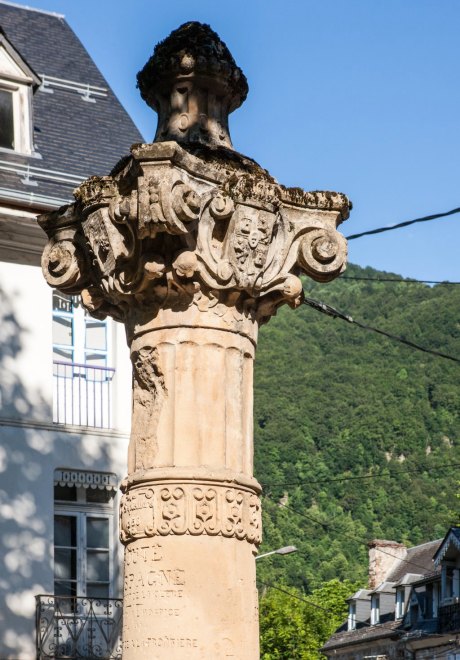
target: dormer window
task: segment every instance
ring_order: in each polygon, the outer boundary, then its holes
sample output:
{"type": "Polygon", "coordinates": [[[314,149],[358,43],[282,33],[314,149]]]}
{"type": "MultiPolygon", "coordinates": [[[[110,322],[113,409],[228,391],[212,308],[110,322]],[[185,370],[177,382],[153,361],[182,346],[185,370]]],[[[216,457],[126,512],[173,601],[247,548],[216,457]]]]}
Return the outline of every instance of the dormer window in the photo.
{"type": "Polygon", "coordinates": [[[450,601],[453,599],[458,599],[460,595],[460,590],[459,569],[451,565],[450,566],[447,562],[442,564],[442,601],[450,601]]]}
{"type": "Polygon", "coordinates": [[[348,624],[348,630],[355,630],[356,628],[356,602],[352,601],[349,603],[348,624]]]}
{"type": "Polygon", "coordinates": [[[432,593],[432,615],[435,619],[438,615],[439,604],[440,598],[440,585],[439,583],[435,583],[433,584],[432,593]]]}
{"type": "Polygon", "coordinates": [[[35,74],[8,41],[0,31],[0,150],[12,151],[27,155],[33,153],[32,127],[32,97],[33,89],[38,87],[41,82],[40,78],[35,74]]]}
{"type": "Polygon", "coordinates": [[[8,149],[14,149],[14,131],[13,108],[13,93],[9,90],[0,88],[0,147],[8,149]]]}
{"type": "Polygon", "coordinates": [[[395,618],[398,619],[403,618],[405,611],[404,587],[396,589],[396,597],[395,618]]]}
{"type": "Polygon", "coordinates": [[[371,598],[371,625],[379,624],[380,620],[380,598],[379,594],[373,594],[371,598]]]}

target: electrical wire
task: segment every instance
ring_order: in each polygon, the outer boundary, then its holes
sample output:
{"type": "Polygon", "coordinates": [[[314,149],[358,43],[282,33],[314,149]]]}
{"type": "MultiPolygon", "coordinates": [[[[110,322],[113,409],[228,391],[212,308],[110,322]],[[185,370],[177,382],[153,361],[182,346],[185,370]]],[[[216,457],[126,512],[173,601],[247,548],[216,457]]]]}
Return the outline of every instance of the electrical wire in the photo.
{"type": "Polygon", "coordinates": [[[449,281],[445,280],[441,281],[413,279],[393,278],[360,277],[358,276],[340,276],[337,281],[345,280],[368,281],[374,282],[397,283],[413,284],[418,283],[424,284],[445,285],[459,285],[460,281],[449,281]]]}
{"type": "Polygon", "coordinates": [[[460,463],[449,463],[440,466],[409,469],[401,469],[393,471],[393,473],[360,475],[344,477],[337,477],[314,480],[310,480],[307,482],[302,481],[273,483],[266,483],[262,482],[262,486],[270,488],[288,486],[297,486],[315,484],[341,482],[359,480],[375,479],[392,478],[401,474],[422,474],[429,470],[431,472],[436,472],[460,467],[460,463]]]}
{"type": "Polygon", "coordinates": [[[415,349],[432,355],[460,363],[460,359],[450,355],[421,346],[403,338],[371,326],[367,325],[355,320],[350,316],[323,302],[305,296],[303,303],[318,311],[334,318],[338,318],[361,328],[384,336],[388,338],[415,349]]]}
{"type": "MultiPolygon", "coordinates": [[[[274,589],[306,604],[314,608],[334,615],[336,617],[337,613],[330,609],[313,602],[301,596],[292,593],[286,589],[277,586],[271,583],[267,583],[259,580],[259,583],[265,587],[274,589]]],[[[366,621],[356,620],[356,622],[367,626],[372,625],[366,621]]]]}
{"type": "MultiPolygon", "coordinates": [[[[273,498],[268,493],[265,497],[278,506],[286,509],[320,526],[325,531],[331,530],[339,532],[342,536],[354,541],[362,545],[368,546],[368,541],[345,532],[330,523],[324,522],[313,517],[308,514],[301,512],[287,504],[274,502],[273,498]]],[[[391,553],[379,547],[379,552],[387,555],[393,558],[423,570],[423,575],[427,571],[426,566],[423,566],[409,559],[405,559],[391,553]]]]}
{"type": "MultiPolygon", "coordinates": [[[[326,523],[315,518],[296,509],[287,504],[279,503],[278,506],[285,508],[308,520],[321,527],[325,531],[331,530],[340,532],[342,536],[354,541],[355,542],[368,547],[368,541],[342,531],[338,528],[330,523],[326,523]]],[[[378,551],[392,558],[403,562],[415,567],[423,570],[423,575],[427,571],[426,567],[411,560],[402,558],[380,547],[378,551]]],[[[273,502],[272,498],[268,497],[273,502]]]]}
{"type": "Polygon", "coordinates": [[[353,240],[364,236],[377,234],[390,231],[397,229],[402,228],[418,223],[430,221],[437,219],[446,217],[455,214],[460,213],[460,207],[446,212],[425,216],[406,221],[389,226],[366,231],[350,235],[345,238],[348,240],[353,240]]]}

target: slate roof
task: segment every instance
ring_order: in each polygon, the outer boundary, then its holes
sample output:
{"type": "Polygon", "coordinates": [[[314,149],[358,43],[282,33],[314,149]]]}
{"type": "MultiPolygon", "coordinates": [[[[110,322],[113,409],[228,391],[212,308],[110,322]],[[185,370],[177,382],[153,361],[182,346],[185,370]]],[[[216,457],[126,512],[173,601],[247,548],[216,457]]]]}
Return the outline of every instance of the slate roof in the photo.
{"type": "MultiPolygon", "coordinates": [[[[421,576],[433,577],[435,568],[433,562],[433,557],[442,543],[442,539],[438,539],[408,549],[406,557],[398,562],[386,578],[384,583],[374,590],[360,590],[366,598],[372,593],[384,590],[388,592],[394,589],[397,584],[411,583],[420,580],[421,576]]],[[[381,624],[371,625],[369,620],[357,622],[357,627],[353,630],[348,631],[346,622],[326,641],[321,650],[327,651],[385,638],[397,637],[405,632],[402,619],[394,620],[394,613],[383,615],[381,624]]],[[[358,591],[350,601],[358,597],[358,591]]]]}
{"type": "Polygon", "coordinates": [[[451,527],[439,545],[439,546],[434,557],[435,566],[439,569],[439,563],[442,558],[447,554],[451,545],[453,545],[456,549],[460,549],[460,527],[451,527]]]}
{"type": "Polygon", "coordinates": [[[401,620],[392,620],[376,625],[359,627],[354,630],[348,631],[344,628],[339,630],[329,638],[323,646],[321,650],[332,650],[343,646],[354,645],[374,640],[386,638],[397,637],[404,632],[401,620]]]}
{"type": "Polygon", "coordinates": [[[408,549],[407,554],[403,561],[398,562],[391,572],[386,577],[386,581],[391,582],[399,582],[408,573],[413,573],[419,575],[424,575],[433,572],[434,568],[433,558],[443,539],[428,542],[408,549]]]}
{"type": "MultiPolygon", "coordinates": [[[[54,93],[48,93],[38,88],[33,97],[33,109],[34,147],[42,158],[1,151],[0,160],[15,163],[27,164],[31,167],[63,172],[82,179],[94,174],[107,175],[120,158],[128,152],[133,143],[143,142],[143,138],[78,38],[62,16],[5,3],[0,0],[0,29],[10,43],[35,73],[84,84],[105,88],[107,96],[97,98],[95,103],[85,102],[77,91],[52,87],[54,93]]],[[[41,178],[36,179],[38,186],[32,187],[21,182],[21,175],[10,174],[0,170],[0,188],[31,193],[70,201],[77,183],[63,183],[41,178]]]]}

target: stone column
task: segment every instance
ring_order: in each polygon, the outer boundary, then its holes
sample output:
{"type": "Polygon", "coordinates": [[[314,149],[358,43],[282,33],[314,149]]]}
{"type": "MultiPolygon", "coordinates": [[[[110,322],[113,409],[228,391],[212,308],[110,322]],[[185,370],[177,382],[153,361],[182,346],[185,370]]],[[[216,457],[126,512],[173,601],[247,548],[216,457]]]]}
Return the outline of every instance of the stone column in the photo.
{"type": "Polygon", "coordinates": [[[120,517],[121,540],[125,545],[123,660],[194,658],[213,660],[230,657],[253,660],[259,657],[257,596],[254,557],[261,539],[259,485],[253,476],[253,365],[259,325],[269,320],[283,302],[295,307],[302,303],[301,271],[319,281],[328,281],[341,273],[346,263],[346,242],[335,228],[348,216],[349,202],[343,194],[284,188],[256,163],[233,150],[228,129],[228,115],[245,100],[248,83],[226,47],[208,26],[189,22],[159,45],[137,79],[143,98],[160,114],[155,143],[135,146],[109,176],[90,178],[76,192],[76,203],[38,219],[50,239],[43,257],[43,272],[50,285],[70,294],[80,293],[85,308],[97,318],[112,317],[125,324],[133,367],[133,404],[132,429],[120,517]]]}

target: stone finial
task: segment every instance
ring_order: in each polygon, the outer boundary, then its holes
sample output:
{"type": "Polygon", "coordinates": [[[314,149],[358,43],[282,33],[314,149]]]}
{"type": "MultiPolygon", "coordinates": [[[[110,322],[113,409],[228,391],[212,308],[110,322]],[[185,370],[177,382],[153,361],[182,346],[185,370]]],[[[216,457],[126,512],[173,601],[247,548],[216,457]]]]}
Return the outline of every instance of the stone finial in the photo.
{"type": "Polygon", "coordinates": [[[156,46],[152,56],[137,76],[138,85],[142,97],[159,115],[155,141],[195,142],[215,146],[232,147],[228,125],[228,115],[243,103],[248,93],[247,80],[226,46],[219,37],[208,25],[190,21],[182,25],[156,46]]]}

